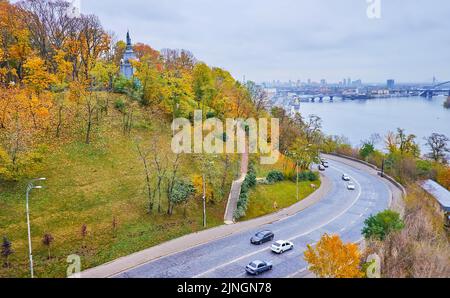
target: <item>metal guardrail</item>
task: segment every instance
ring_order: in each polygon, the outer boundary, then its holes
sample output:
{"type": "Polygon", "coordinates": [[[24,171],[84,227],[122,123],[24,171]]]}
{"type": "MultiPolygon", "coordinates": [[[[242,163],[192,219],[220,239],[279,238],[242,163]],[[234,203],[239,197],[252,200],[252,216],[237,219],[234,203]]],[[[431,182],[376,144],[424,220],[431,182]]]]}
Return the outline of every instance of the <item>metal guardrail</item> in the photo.
{"type": "Polygon", "coordinates": [[[392,177],[386,174],[382,174],[381,169],[380,169],[376,166],[365,161],[355,158],[335,153],[326,153],[326,154],[343,158],[357,162],[365,165],[379,172],[378,174],[383,178],[384,178],[393,184],[402,191],[403,197],[407,197],[407,193],[406,188],[392,177]]]}

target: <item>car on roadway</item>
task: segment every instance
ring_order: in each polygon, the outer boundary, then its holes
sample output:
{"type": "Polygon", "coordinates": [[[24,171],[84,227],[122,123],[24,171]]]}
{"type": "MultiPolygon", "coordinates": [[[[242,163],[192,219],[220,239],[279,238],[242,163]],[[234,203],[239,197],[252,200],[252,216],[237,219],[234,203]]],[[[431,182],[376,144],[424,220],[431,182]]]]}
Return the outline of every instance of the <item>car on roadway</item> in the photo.
{"type": "Polygon", "coordinates": [[[255,234],[250,240],[251,244],[259,245],[270,241],[273,241],[274,237],[274,233],[268,230],[264,230],[266,231],[261,231],[255,234]]]}
{"type": "Polygon", "coordinates": [[[354,184],[350,182],[347,186],[347,189],[350,190],[355,190],[356,188],[355,184],[354,184]]]}
{"type": "Polygon", "coordinates": [[[326,169],[322,164],[318,166],[319,171],[325,171],[326,169]]]}
{"type": "Polygon", "coordinates": [[[273,265],[269,262],[262,261],[258,260],[251,262],[250,264],[246,266],[246,272],[251,275],[258,275],[265,272],[273,269],[273,265]]]}
{"type": "Polygon", "coordinates": [[[287,251],[294,249],[294,245],[292,242],[288,241],[281,240],[272,244],[271,249],[274,252],[278,254],[281,254],[287,251]]]}
{"type": "Polygon", "coordinates": [[[345,181],[351,181],[351,179],[347,174],[343,174],[342,179],[345,181]]]}
{"type": "Polygon", "coordinates": [[[327,161],[323,161],[322,164],[325,168],[329,168],[329,163],[327,161]]]}

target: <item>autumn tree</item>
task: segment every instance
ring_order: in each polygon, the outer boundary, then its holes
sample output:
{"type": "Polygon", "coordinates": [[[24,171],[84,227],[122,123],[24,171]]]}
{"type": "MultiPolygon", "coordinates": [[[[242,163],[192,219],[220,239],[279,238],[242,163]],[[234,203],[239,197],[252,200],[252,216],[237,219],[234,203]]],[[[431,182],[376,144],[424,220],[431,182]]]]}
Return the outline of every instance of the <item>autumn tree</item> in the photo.
{"type": "Polygon", "coordinates": [[[201,108],[204,112],[207,105],[209,105],[214,95],[214,91],[215,89],[213,83],[213,79],[212,75],[211,70],[205,63],[199,63],[194,67],[193,74],[193,88],[195,97],[199,108],[201,108]]]}
{"type": "Polygon", "coordinates": [[[151,60],[160,72],[162,69],[162,65],[161,54],[156,50],[155,50],[150,46],[146,44],[142,43],[135,43],[137,44],[133,45],[133,50],[135,54],[137,59],[140,60],[144,58],[147,59],[151,60]]]}
{"type": "Polygon", "coordinates": [[[80,43],[80,56],[82,64],[84,69],[85,79],[89,79],[89,74],[95,65],[98,59],[109,50],[110,44],[110,37],[104,30],[96,16],[90,15],[88,16],[84,16],[81,20],[81,28],[79,37],[80,43]]]}
{"type": "Polygon", "coordinates": [[[313,162],[319,162],[319,152],[317,146],[314,144],[310,144],[306,139],[298,137],[290,147],[286,153],[286,155],[290,158],[297,164],[298,164],[301,170],[308,170],[313,162]]]}
{"type": "Polygon", "coordinates": [[[307,249],[304,254],[305,259],[309,264],[309,270],[321,278],[361,278],[363,274],[360,269],[360,260],[361,254],[358,248],[357,244],[350,243],[344,244],[340,238],[336,235],[330,236],[325,233],[315,247],[308,245],[307,249]]]}
{"type": "Polygon", "coordinates": [[[389,132],[387,136],[385,141],[386,147],[390,153],[395,153],[397,152],[402,155],[410,155],[416,157],[420,157],[420,152],[419,145],[415,142],[416,136],[412,134],[407,135],[405,129],[398,128],[397,133],[389,132]]]}
{"type": "Polygon", "coordinates": [[[437,179],[438,183],[439,183],[450,191],[450,167],[443,167],[442,169],[438,170],[437,177],[437,179]]]}
{"type": "Polygon", "coordinates": [[[155,107],[163,102],[167,95],[167,91],[164,79],[161,73],[157,70],[156,66],[150,57],[146,56],[139,61],[134,61],[133,63],[136,69],[135,75],[139,79],[142,90],[141,103],[145,106],[150,106],[155,107]]]}
{"type": "Polygon", "coordinates": [[[0,1],[0,78],[0,82],[5,85],[11,82],[19,82],[23,76],[23,65],[28,57],[32,52],[32,48],[29,41],[30,39],[30,33],[29,31],[23,22],[23,11],[18,7],[5,1],[0,1]]]}
{"type": "Polygon", "coordinates": [[[63,49],[68,40],[75,37],[79,28],[80,19],[74,18],[68,13],[70,6],[69,2],[61,0],[49,1],[51,0],[24,0],[19,2],[19,6],[23,12],[23,16],[21,19],[30,33],[30,39],[32,47],[45,62],[46,65],[52,73],[56,73],[57,67],[55,56],[59,51],[63,49]]]}
{"type": "Polygon", "coordinates": [[[427,156],[429,158],[435,161],[436,162],[441,162],[445,164],[447,163],[448,159],[448,153],[450,153],[450,148],[448,147],[448,143],[450,140],[447,136],[443,134],[433,133],[432,135],[426,138],[425,138],[427,146],[429,147],[431,151],[427,156]]]}
{"type": "Polygon", "coordinates": [[[246,88],[248,89],[250,93],[251,99],[255,107],[257,113],[267,108],[269,99],[267,93],[262,87],[251,81],[246,82],[246,88]]]}

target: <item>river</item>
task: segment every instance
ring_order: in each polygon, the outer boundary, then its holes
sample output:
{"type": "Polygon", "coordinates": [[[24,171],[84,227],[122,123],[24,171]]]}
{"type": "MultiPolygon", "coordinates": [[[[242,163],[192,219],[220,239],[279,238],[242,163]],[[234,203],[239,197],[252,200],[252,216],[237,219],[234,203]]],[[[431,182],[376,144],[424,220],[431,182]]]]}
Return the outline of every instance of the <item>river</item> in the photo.
{"type": "MultiPolygon", "coordinates": [[[[379,133],[383,138],[390,131],[394,131],[398,128],[404,128],[408,134],[415,134],[417,137],[417,142],[421,145],[422,153],[426,153],[428,149],[425,144],[424,138],[434,133],[439,133],[447,135],[450,139],[450,109],[444,109],[443,104],[446,99],[443,95],[430,99],[419,97],[397,98],[390,98],[363,100],[349,100],[335,99],[332,103],[328,100],[312,102],[301,103],[300,111],[303,116],[307,116],[313,114],[322,118],[323,122],[323,130],[326,134],[333,135],[345,135],[353,145],[360,145],[362,140],[368,139],[372,133],[379,133]]],[[[384,141],[382,141],[376,146],[381,149],[384,149],[384,141]]]]}

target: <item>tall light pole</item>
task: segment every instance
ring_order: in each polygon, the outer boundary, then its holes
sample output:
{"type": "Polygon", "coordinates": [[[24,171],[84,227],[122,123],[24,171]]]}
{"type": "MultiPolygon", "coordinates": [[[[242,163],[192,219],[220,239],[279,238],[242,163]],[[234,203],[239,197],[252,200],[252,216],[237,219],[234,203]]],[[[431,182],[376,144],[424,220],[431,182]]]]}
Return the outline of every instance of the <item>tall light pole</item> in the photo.
{"type": "Polygon", "coordinates": [[[299,162],[297,158],[296,167],[296,189],[297,201],[299,201],[299,162]]]}
{"type": "Polygon", "coordinates": [[[40,186],[36,186],[35,187],[34,182],[39,181],[44,181],[47,179],[45,178],[38,178],[40,179],[35,179],[30,181],[27,187],[26,194],[26,206],[27,226],[28,234],[29,254],[30,270],[31,278],[34,278],[33,257],[32,254],[31,231],[30,226],[29,205],[29,193],[30,193],[32,189],[41,189],[44,187],[40,186]]]}
{"type": "Polygon", "coordinates": [[[207,227],[206,212],[206,186],[205,175],[204,173],[202,178],[203,186],[203,227],[205,228],[207,227]]]}

